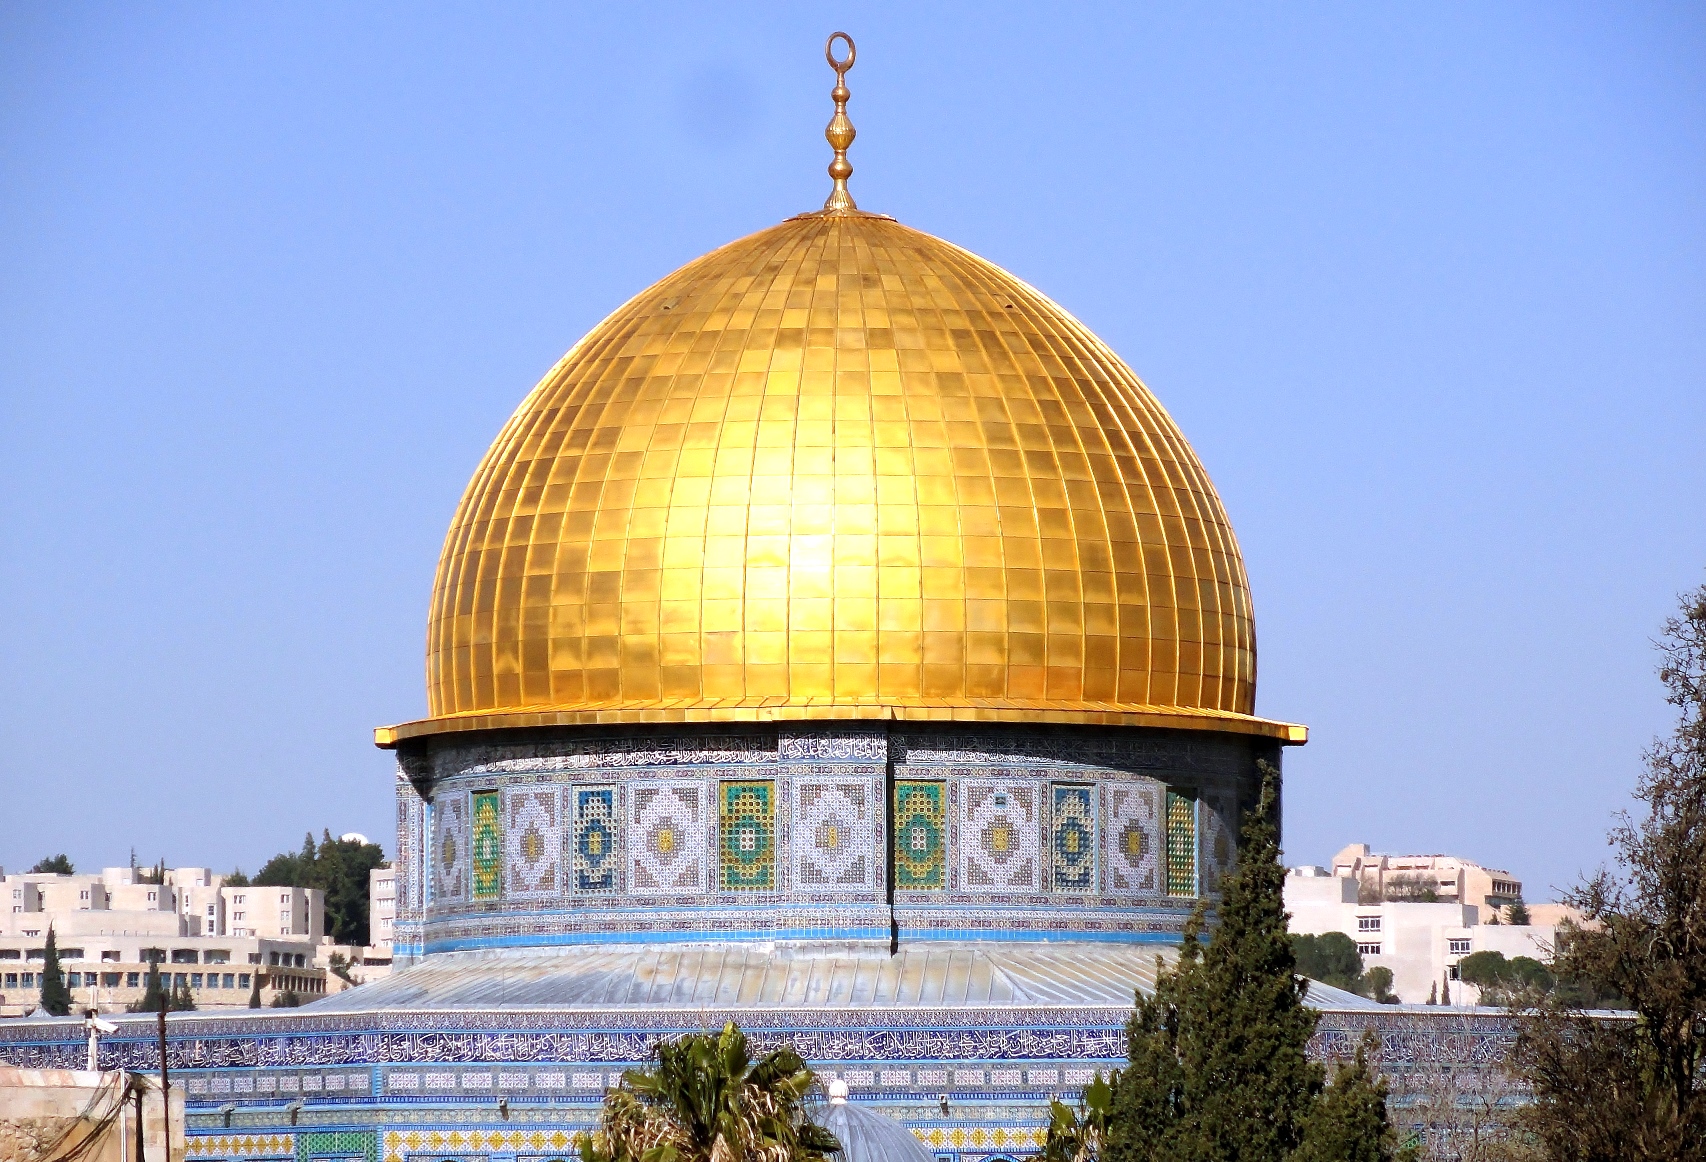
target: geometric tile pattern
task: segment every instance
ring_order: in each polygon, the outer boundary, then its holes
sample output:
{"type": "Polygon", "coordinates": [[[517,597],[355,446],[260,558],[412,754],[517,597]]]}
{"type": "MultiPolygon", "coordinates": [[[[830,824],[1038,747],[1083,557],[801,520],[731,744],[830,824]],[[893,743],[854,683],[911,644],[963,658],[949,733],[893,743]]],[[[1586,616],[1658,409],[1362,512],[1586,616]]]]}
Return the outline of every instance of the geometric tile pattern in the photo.
{"type": "Polygon", "coordinates": [[[636,786],[631,793],[631,816],[629,832],[631,891],[642,894],[668,894],[706,891],[706,821],[702,786],[699,782],[671,781],[636,786]]]}
{"type": "Polygon", "coordinates": [[[1195,820],[1197,802],[1194,798],[1176,793],[1170,789],[1167,794],[1166,837],[1166,891],[1169,896],[1193,896],[1197,890],[1197,842],[1195,820]]]}
{"type": "Polygon", "coordinates": [[[345,1160],[358,1158],[366,1162],[378,1162],[378,1133],[373,1130],[300,1131],[296,1136],[296,1162],[306,1162],[321,1158],[345,1160]]]}
{"type": "Polygon", "coordinates": [[[1053,890],[1063,892],[1093,892],[1096,887],[1096,817],[1092,786],[1054,784],[1052,788],[1049,855],[1050,885],[1053,890]]]}
{"type": "Polygon", "coordinates": [[[757,891],[774,889],[776,877],[775,844],[775,785],[768,781],[723,782],[720,786],[719,811],[719,886],[722,891],[757,891]]]}
{"type": "Polygon", "coordinates": [[[466,792],[446,791],[436,796],[432,803],[433,837],[432,859],[435,901],[459,902],[467,899],[469,866],[468,796],[466,792]]]}
{"type": "Polygon", "coordinates": [[[1140,782],[1116,783],[1103,786],[1104,858],[1106,862],[1106,891],[1115,894],[1156,894],[1160,892],[1159,871],[1160,823],[1162,785],[1148,780],[1140,782]]]}
{"type": "Polygon", "coordinates": [[[187,1156],[201,1158],[290,1158],[295,1156],[295,1134],[280,1132],[274,1133],[192,1135],[186,1139],[185,1152],[187,1156]]]}
{"type": "Polygon", "coordinates": [[[964,890],[978,892],[1036,891],[1041,889],[1040,829],[1036,785],[1022,782],[967,779],[960,783],[960,881],[964,890]]]}
{"type": "Polygon", "coordinates": [[[570,790],[574,804],[573,832],[571,838],[571,855],[573,867],[573,886],[576,891],[612,893],[618,890],[619,849],[615,786],[575,787],[570,790]]]}
{"type": "Polygon", "coordinates": [[[472,896],[476,899],[494,899],[501,895],[503,856],[503,829],[500,796],[497,791],[473,793],[471,811],[472,896]]]}
{"type": "Polygon", "coordinates": [[[874,888],[875,835],[871,812],[870,787],[864,782],[821,777],[798,777],[793,784],[793,807],[792,811],[793,885],[798,891],[874,888]]]}
{"type": "Polygon", "coordinates": [[[945,830],[945,785],[942,781],[898,780],[894,783],[895,888],[903,890],[924,890],[939,889],[945,886],[946,855],[945,830]]]}
{"type": "Polygon", "coordinates": [[[476,1128],[450,1130],[422,1128],[399,1131],[384,1131],[384,1162],[401,1162],[413,1155],[434,1154],[549,1153],[564,1157],[574,1157],[580,1134],[559,1128],[520,1130],[476,1128]]]}
{"type": "Polygon", "coordinates": [[[546,898],[554,896],[561,891],[562,833],[560,813],[560,789],[554,785],[517,787],[505,790],[505,865],[507,876],[505,895],[512,898],[546,898]]]}

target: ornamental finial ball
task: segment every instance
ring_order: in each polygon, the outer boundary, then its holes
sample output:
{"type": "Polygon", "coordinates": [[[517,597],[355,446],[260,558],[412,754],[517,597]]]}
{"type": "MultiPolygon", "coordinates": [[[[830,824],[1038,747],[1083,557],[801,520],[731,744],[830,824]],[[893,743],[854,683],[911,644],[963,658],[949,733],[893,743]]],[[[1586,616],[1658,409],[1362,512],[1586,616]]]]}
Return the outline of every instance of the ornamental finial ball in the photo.
{"type": "Polygon", "coordinates": [[[834,182],[831,194],[825,203],[824,210],[831,213],[855,212],[857,207],[847,187],[847,180],[854,171],[845,154],[857,134],[846,113],[846,105],[851,93],[845,85],[845,74],[854,65],[856,50],[853,40],[847,33],[837,31],[826,40],[825,58],[837,74],[837,82],[831,93],[835,106],[835,112],[825,131],[826,139],[836,153],[828,171],[834,182]],[[837,59],[836,44],[838,40],[845,43],[845,57],[837,59]]]}

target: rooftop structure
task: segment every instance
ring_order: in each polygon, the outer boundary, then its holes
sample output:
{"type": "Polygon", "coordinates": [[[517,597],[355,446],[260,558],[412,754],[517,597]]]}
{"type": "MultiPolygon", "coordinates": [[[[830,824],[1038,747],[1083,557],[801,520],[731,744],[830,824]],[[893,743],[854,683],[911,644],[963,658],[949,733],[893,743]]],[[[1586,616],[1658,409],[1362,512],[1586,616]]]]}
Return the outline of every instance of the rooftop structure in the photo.
{"type": "Polygon", "coordinates": [[[1372,852],[1368,844],[1351,844],[1335,855],[1331,870],[1334,876],[1350,877],[1359,883],[1359,894],[1364,901],[1393,900],[1425,901],[1440,900],[1483,908],[1483,919],[1490,919],[1494,910],[1506,908],[1522,900],[1522,882],[1505,870],[1487,868],[1471,860],[1445,855],[1391,855],[1372,852]]]}

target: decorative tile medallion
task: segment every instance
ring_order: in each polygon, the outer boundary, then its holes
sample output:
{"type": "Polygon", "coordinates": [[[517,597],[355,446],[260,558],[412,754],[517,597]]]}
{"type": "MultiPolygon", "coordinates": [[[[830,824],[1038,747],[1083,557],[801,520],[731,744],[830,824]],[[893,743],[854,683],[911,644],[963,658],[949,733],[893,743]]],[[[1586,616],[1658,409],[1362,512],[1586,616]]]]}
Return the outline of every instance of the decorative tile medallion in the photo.
{"type": "Polygon", "coordinates": [[[505,844],[506,896],[514,898],[551,898],[561,891],[562,837],[559,788],[547,785],[510,788],[504,794],[506,820],[504,830],[505,844]]]}
{"type": "Polygon", "coordinates": [[[1103,811],[1105,874],[1105,890],[1112,894],[1158,894],[1161,888],[1159,877],[1160,816],[1163,787],[1156,781],[1106,783],[1102,789],[1104,807],[1103,811]]]}
{"type": "Polygon", "coordinates": [[[432,804],[433,840],[432,856],[434,899],[441,902],[459,902],[467,899],[469,859],[468,794],[453,790],[439,793],[432,804]]]}
{"type": "Polygon", "coordinates": [[[1064,892],[1093,892],[1096,888],[1096,833],[1097,827],[1093,786],[1053,784],[1049,855],[1050,885],[1053,890],[1064,892]]]}
{"type": "Polygon", "coordinates": [[[969,891],[986,892],[1036,891],[1041,889],[1040,832],[1037,785],[1025,781],[963,779],[960,794],[960,872],[962,888],[969,891]]]}
{"type": "Polygon", "coordinates": [[[766,780],[726,782],[720,784],[719,813],[719,884],[722,891],[751,891],[770,890],[776,887],[775,848],[776,831],[774,782],[766,780]]]}
{"type": "Polygon", "coordinates": [[[706,891],[706,823],[701,782],[676,781],[636,785],[631,793],[631,890],[640,894],[667,894],[706,891]]]}
{"type": "Polygon", "coordinates": [[[793,781],[793,886],[800,891],[833,891],[874,887],[875,835],[871,811],[871,788],[866,782],[807,776],[793,781]]]}
{"type": "Polygon", "coordinates": [[[619,846],[615,786],[579,787],[571,789],[574,807],[572,845],[573,887],[580,892],[612,893],[618,890],[619,846]]]}
{"type": "Polygon", "coordinates": [[[476,899],[496,899],[501,895],[503,834],[501,800],[498,791],[477,792],[472,795],[472,896],[476,899]]]}
{"type": "Polygon", "coordinates": [[[903,890],[926,890],[943,888],[945,881],[946,858],[945,841],[945,783],[938,781],[896,780],[894,793],[895,865],[895,888],[903,890]]]}
{"type": "Polygon", "coordinates": [[[1170,790],[1167,794],[1166,837],[1166,891],[1169,896],[1194,896],[1197,890],[1197,835],[1195,823],[1196,799],[1170,790]]]}

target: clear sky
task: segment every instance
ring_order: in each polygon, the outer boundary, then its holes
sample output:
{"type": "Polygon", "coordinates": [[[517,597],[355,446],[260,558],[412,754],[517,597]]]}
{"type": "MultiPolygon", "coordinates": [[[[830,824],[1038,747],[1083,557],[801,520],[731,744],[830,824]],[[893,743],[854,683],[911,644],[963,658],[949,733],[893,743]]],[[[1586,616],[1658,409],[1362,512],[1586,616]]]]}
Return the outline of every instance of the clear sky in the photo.
{"type": "Polygon", "coordinates": [[[1515,871],[1538,901],[1602,859],[1609,814],[1626,803],[1645,741],[1668,724],[1648,639],[1706,567],[1706,9],[1697,4],[978,5],[118,5],[11,2],[0,8],[0,861],[12,871],[60,849],[88,868],[139,860],[245,868],[327,826],[391,841],[391,757],[372,748],[370,728],[422,715],[424,622],[435,561],[456,500],[490,439],[535,380],[600,317],[655,279],[712,247],[822,203],[831,82],[821,43],[837,27],[855,35],[853,189],[861,204],[970,248],[1041,288],[1095,329],[1155,390],[1191,439],[1231,511],[1253,582],[1260,646],[1260,713],[1311,724],[1312,743],[1287,755],[1286,846],[1290,862],[1323,862],[1344,843],[1464,855],[1515,871]]]}

